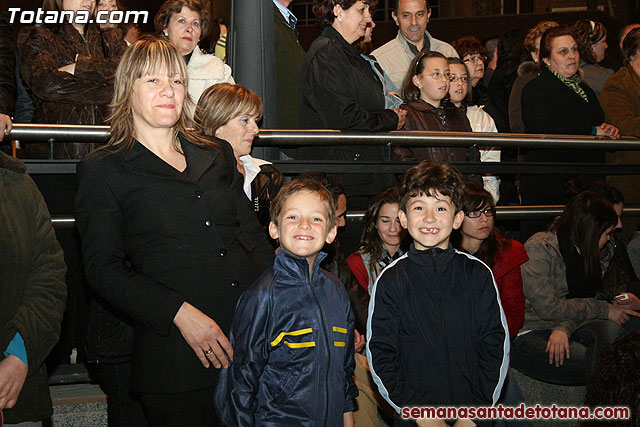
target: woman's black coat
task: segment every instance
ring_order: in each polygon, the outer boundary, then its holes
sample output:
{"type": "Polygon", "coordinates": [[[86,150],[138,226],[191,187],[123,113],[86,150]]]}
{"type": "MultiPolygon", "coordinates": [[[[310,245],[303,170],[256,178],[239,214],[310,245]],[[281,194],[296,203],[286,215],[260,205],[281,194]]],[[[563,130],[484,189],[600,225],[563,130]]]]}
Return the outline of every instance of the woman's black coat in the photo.
{"type": "Polygon", "coordinates": [[[580,85],[585,92],[589,101],[587,102],[544,67],[539,76],[529,82],[522,90],[522,116],[527,133],[583,135],[591,135],[593,126],[600,126],[604,121],[604,113],[595,94],[591,88],[583,82],[580,85]]]}
{"type": "Polygon", "coordinates": [[[237,299],[243,291],[273,260],[273,251],[255,217],[242,188],[242,177],[237,173],[232,150],[227,142],[216,139],[217,149],[193,145],[182,138],[181,142],[188,167],[183,173],[178,172],[137,141],[126,153],[97,152],[78,164],[79,185],[76,200],[76,218],[81,237],[84,262],[89,283],[106,301],[133,319],[135,332],[133,355],[132,389],[144,393],[178,393],[215,386],[217,370],[213,368],[205,369],[173,323],[173,319],[183,302],[188,302],[216,321],[224,332],[228,332],[237,299]]]}
{"type": "Polygon", "coordinates": [[[374,132],[382,132],[396,130],[399,117],[391,110],[385,110],[385,100],[382,85],[368,61],[331,26],[326,26],[322,33],[312,44],[305,56],[300,75],[299,87],[300,99],[300,124],[302,129],[321,129],[354,130],[374,132]]]}
{"type": "MultiPolygon", "coordinates": [[[[600,126],[604,121],[604,113],[593,90],[583,82],[580,85],[585,92],[589,101],[587,102],[544,67],[537,78],[527,83],[522,91],[522,116],[526,133],[584,135],[591,135],[594,126],[600,126]]],[[[523,175],[519,181],[523,204],[561,204],[566,202],[564,194],[564,184],[576,176],[567,174],[523,175]]],[[[604,163],[605,155],[603,150],[589,149],[528,149],[526,158],[527,162],[594,163],[604,163]]],[[[559,165],[558,170],[563,167],[559,165]]]]}

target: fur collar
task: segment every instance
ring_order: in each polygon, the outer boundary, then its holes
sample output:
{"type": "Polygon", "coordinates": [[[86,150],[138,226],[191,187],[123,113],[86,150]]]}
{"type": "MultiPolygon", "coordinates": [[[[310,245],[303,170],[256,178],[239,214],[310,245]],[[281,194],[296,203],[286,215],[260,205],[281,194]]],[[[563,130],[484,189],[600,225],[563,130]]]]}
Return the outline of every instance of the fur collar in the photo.
{"type": "Polygon", "coordinates": [[[532,61],[527,61],[520,64],[517,71],[518,76],[525,75],[523,74],[535,73],[537,74],[540,70],[540,66],[539,64],[532,61]]]}
{"type": "Polygon", "coordinates": [[[2,152],[0,152],[0,168],[10,170],[17,173],[26,173],[26,167],[23,162],[2,152]]]}
{"type": "Polygon", "coordinates": [[[194,50],[187,66],[189,79],[213,79],[222,80],[224,77],[224,63],[214,55],[204,53],[197,44],[194,50]]]}

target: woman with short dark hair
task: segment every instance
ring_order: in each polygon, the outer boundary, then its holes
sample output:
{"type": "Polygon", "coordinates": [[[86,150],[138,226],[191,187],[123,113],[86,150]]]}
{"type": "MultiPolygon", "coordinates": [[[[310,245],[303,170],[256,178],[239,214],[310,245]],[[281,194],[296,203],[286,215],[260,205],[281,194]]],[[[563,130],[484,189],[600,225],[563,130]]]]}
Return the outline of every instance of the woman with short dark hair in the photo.
{"type": "MultiPolygon", "coordinates": [[[[162,35],[173,43],[186,61],[190,82],[188,89],[188,93],[194,103],[198,102],[199,98],[206,88],[218,83],[235,83],[232,74],[231,68],[219,58],[212,54],[208,54],[200,49],[199,44],[200,40],[208,35],[211,25],[210,11],[206,2],[199,0],[167,0],[161,6],[154,19],[154,24],[157,34],[162,35]]],[[[193,111],[188,109],[189,116],[193,116],[193,111]]]]}
{"type": "Polygon", "coordinates": [[[317,18],[318,24],[323,27],[322,33],[312,44],[305,56],[300,76],[300,119],[302,128],[317,129],[360,130],[375,132],[381,132],[401,129],[405,115],[397,110],[386,110],[382,83],[369,64],[353,46],[364,35],[366,27],[371,24],[372,7],[378,2],[374,0],[314,0],[313,11],[317,18]]]}
{"type": "MultiPolygon", "coordinates": [[[[398,108],[385,109],[385,97],[382,80],[353,45],[365,34],[366,28],[372,24],[372,9],[377,4],[377,0],[313,0],[313,11],[322,30],[321,35],[314,41],[305,55],[300,73],[299,88],[300,97],[299,108],[300,126],[304,129],[328,129],[373,132],[385,132],[401,129],[404,124],[406,112],[398,108]]],[[[379,161],[385,158],[384,146],[341,145],[328,147],[304,147],[299,149],[296,157],[301,159],[359,161],[379,161]]],[[[369,197],[388,185],[387,177],[380,174],[349,174],[349,179],[341,179],[347,185],[347,194],[353,207],[364,209],[369,197]]]]}
{"type": "Polygon", "coordinates": [[[506,106],[501,106],[502,102],[496,92],[486,87],[483,83],[483,79],[485,75],[485,67],[486,57],[484,47],[476,37],[472,36],[466,36],[457,40],[452,44],[458,54],[461,61],[467,67],[468,73],[468,93],[465,104],[477,106],[485,111],[491,118],[496,131],[505,132],[509,131],[508,124],[506,117],[506,106]]]}
{"type": "MultiPolygon", "coordinates": [[[[546,134],[597,135],[613,139],[619,138],[618,128],[605,122],[604,113],[594,92],[585,82],[581,81],[578,71],[580,62],[580,54],[571,29],[565,26],[549,28],[541,37],[540,52],[540,75],[528,83],[522,90],[522,116],[527,133],[546,134]]],[[[534,176],[528,175],[521,178],[521,191],[523,204],[543,204],[564,203],[563,184],[574,176],[568,175],[534,176]]],[[[527,153],[527,162],[567,162],[604,163],[605,159],[604,151],[593,149],[560,149],[546,150],[530,149],[527,153]]]]}

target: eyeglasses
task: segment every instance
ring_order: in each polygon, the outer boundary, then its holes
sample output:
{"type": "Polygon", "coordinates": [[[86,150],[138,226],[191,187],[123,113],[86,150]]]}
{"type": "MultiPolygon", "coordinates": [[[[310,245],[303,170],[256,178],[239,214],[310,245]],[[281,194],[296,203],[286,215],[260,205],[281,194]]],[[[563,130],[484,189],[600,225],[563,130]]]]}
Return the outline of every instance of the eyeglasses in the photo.
{"type": "Polygon", "coordinates": [[[477,210],[466,212],[465,215],[470,218],[479,218],[483,214],[487,217],[492,217],[496,215],[496,211],[494,207],[489,207],[482,210],[477,210]]]}
{"type": "Polygon", "coordinates": [[[466,76],[458,76],[454,74],[450,75],[450,80],[452,82],[456,82],[460,81],[464,83],[468,83],[470,80],[470,78],[466,76]]]}
{"type": "Polygon", "coordinates": [[[448,81],[451,79],[451,75],[449,73],[433,72],[434,73],[426,74],[430,77],[435,80],[444,80],[448,81]]]}
{"type": "Polygon", "coordinates": [[[482,55],[475,55],[470,57],[462,60],[464,61],[462,62],[471,62],[475,63],[484,62],[487,58],[486,56],[482,55]]]}

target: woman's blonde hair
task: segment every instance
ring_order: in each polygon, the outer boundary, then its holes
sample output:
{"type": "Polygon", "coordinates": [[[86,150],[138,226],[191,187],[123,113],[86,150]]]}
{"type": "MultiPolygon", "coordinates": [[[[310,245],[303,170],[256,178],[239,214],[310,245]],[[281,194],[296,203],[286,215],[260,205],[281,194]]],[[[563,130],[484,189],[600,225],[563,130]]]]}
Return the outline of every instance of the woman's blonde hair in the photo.
{"type": "MultiPolygon", "coordinates": [[[[189,106],[193,104],[187,92],[188,78],[186,64],[177,49],[170,41],[150,36],[145,36],[127,49],[122,57],[116,72],[114,82],[114,94],[110,105],[111,113],[108,119],[111,136],[109,142],[101,148],[117,147],[115,151],[128,151],[135,142],[135,131],[132,111],[133,85],[138,78],[164,70],[170,75],[179,74],[185,87],[185,98],[179,118],[174,127],[176,135],[180,134],[191,142],[200,145],[211,145],[212,143],[198,137],[193,131],[187,130],[189,119],[187,111],[189,106]]],[[[179,141],[175,139],[174,146],[177,151],[182,152],[179,141]]]]}
{"type": "Polygon", "coordinates": [[[215,136],[215,132],[231,120],[243,114],[247,114],[254,115],[258,117],[256,121],[259,121],[263,113],[263,106],[260,97],[254,92],[240,85],[225,83],[211,85],[203,92],[198,102],[194,115],[194,124],[196,131],[211,136],[215,136]]]}

